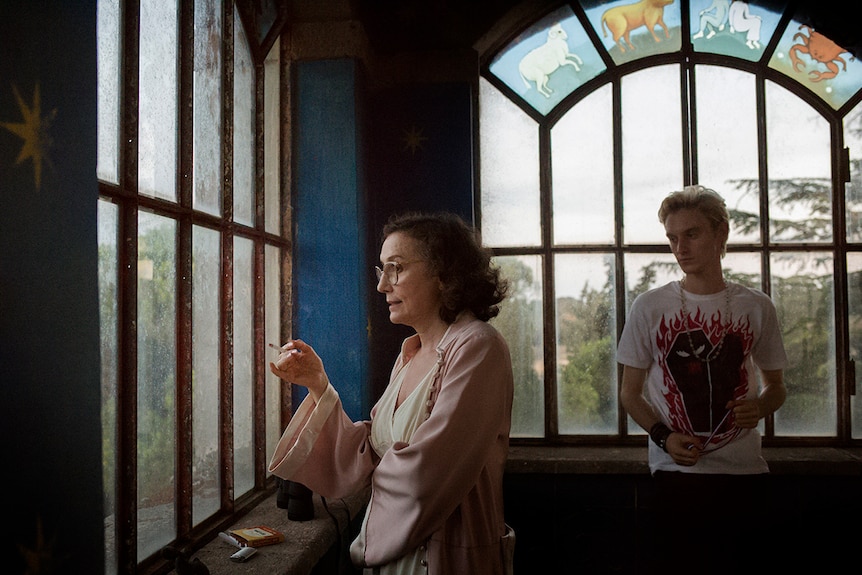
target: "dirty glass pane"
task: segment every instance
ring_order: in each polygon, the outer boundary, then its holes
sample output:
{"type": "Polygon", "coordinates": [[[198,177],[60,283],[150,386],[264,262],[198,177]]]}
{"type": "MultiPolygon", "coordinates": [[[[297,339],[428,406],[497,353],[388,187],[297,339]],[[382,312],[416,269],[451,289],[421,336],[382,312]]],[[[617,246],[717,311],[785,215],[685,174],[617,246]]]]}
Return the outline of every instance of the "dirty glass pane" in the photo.
{"type": "Polygon", "coordinates": [[[176,537],[175,506],[176,390],[176,221],[143,211],[139,214],[137,305],[137,359],[138,363],[137,384],[137,518],[138,558],[141,560],[156,552],[176,537]]]}
{"type": "Polygon", "coordinates": [[[119,0],[102,0],[97,3],[98,74],[98,103],[97,178],[115,184],[119,183],[118,173],[119,151],[119,106],[120,90],[119,86],[120,46],[121,41],[119,0]]]}
{"type": "Polygon", "coordinates": [[[615,434],[618,427],[617,375],[615,356],[616,346],[615,281],[615,258],[613,254],[560,254],[555,259],[555,290],[557,310],[556,324],[557,344],[557,395],[559,430],[561,434],[615,434]]]}
{"type": "Polygon", "coordinates": [[[850,397],[851,409],[851,436],[855,439],[862,438],[862,390],[862,254],[856,252],[847,254],[848,313],[850,357],[855,363],[856,394],[850,397]]]}
{"type": "Polygon", "coordinates": [[[256,112],[254,63],[244,29],[235,10],[235,18],[234,71],[233,118],[234,122],[233,141],[233,171],[234,221],[249,226],[254,226],[255,160],[255,124],[256,112]]]}
{"type": "Polygon", "coordinates": [[[102,446],[103,514],[105,526],[105,574],[112,575],[117,572],[116,541],[115,536],[117,441],[116,433],[117,423],[117,386],[119,371],[118,334],[118,208],[114,203],[98,200],[98,276],[101,355],[101,382],[102,446]]]}
{"type": "Polygon", "coordinates": [[[618,0],[610,2],[603,0],[580,0],[587,16],[597,35],[616,64],[621,64],[653,55],[678,51],[681,46],[681,20],[680,3],[673,0],[655,0],[635,2],[631,0],[618,0]]]}
{"type": "Polygon", "coordinates": [[[862,86],[862,64],[849,52],[809,26],[792,19],[788,24],[769,63],[770,67],[792,78],[816,94],[835,109],[839,108],[851,98],[862,86]]]}
{"type": "Polygon", "coordinates": [[[567,5],[539,20],[522,33],[496,57],[489,67],[490,71],[530,105],[544,115],[550,111],[567,96],[583,84],[606,70],[606,66],[578,19],[567,5]]]}
{"type": "Polygon", "coordinates": [[[234,253],[233,358],[234,378],[233,382],[234,450],[234,498],[238,498],[254,487],[254,429],[253,384],[254,380],[253,351],[253,289],[254,284],[253,267],[253,243],[249,239],[236,237],[234,241],[234,253]]]}
{"type": "Polygon", "coordinates": [[[192,243],[193,270],[192,285],[192,405],[193,458],[192,463],[193,500],[192,504],[193,522],[196,525],[220,509],[219,412],[219,394],[221,375],[220,355],[221,329],[220,319],[221,237],[220,232],[194,225],[192,243]]]}
{"type": "Polygon", "coordinates": [[[503,95],[486,80],[480,79],[480,142],[482,221],[483,242],[489,246],[535,246],[541,244],[541,226],[539,200],[540,193],[538,147],[538,128],[535,122],[503,95]]]}
{"type": "Polygon", "coordinates": [[[736,220],[731,227],[729,243],[760,243],[759,187],[759,174],[757,128],[758,122],[754,75],[745,72],[717,66],[697,66],[695,70],[696,80],[697,139],[698,183],[714,190],[724,197],[728,207],[735,215],[736,220]]]}
{"type": "Polygon", "coordinates": [[[499,315],[490,321],[507,339],[512,359],[515,384],[511,431],[511,437],[544,437],[544,370],[542,294],[542,258],[538,256],[502,256],[494,258],[494,265],[499,266],[503,275],[510,283],[509,296],[499,315]]]}
{"type": "Polygon", "coordinates": [[[178,123],[177,114],[178,72],[178,13],[176,0],[140,0],[140,51],[139,94],[138,185],[141,194],[162,199],[176,201],[177,146],[178,123]]]}
{"type": "Polygon", "coordinates": [[[623,182],[624,228],[624,243],[666,243],[664,230],[658,221],[657,212],[662,199],[670,192],[681,188],[683,183],[680,96],[680,68],[676,65],[666,65],[640,71],[623,77],[621,85],[623,182]]]}
{"type": "Polygon", "coordinates": [[[281,216],[280,159],[281,155],[280,140],[282,126],[280,112],[280,40],[277,38],[265,61],[264,68],[264,156],[265,222],[266,232],[281,235],[281,216]]]}
{"type": "Polygon", "coordinates": [[[782,15],[781,11],[776,12],[774,6],[764,5],[760,2],[748,2],[732,0],[691,0],[690,17],[691,40],[694,50],[701,52],[708,52],[733,56],[751,61],[757,61],[761,58],[775,31],[782,15]]]}
{"type": "Polygon", "coordinates": [[[626,300],[626,316],[627,318],[632,303],[636,296],[651,289],[664,285],[671,281],[677,281],[681,279],[682,273],[674,257],[668,248],[668,253],[639,254],[635,253],[626,254],[624,262],[625,270],[626,300]]]}
{"type": "Polygon", "coordinates": [[[580,244],[591,243],[612,244],[614,240],[614,192],[612,106],[611,88],[607,85],[593,93],[573,107],[554,127],[551,133],[553,188],[554,244],[580,244]]]}
{"type": "Polygon", "coordinates": [[[834,437],[837,432],[835,345],[835,306],[833,290],[833,253],[825,252],[793,252],[776,254],[772,258],[772,298],[775,303],[788,357],[788,365],[784,372],[784,379],[787,390],[787,399],[775,416],[775,435],[823,436],[834,437]]]}
{"type": "Polygon", "coordinates": [[[847,115],[844,120],[844,145],[849,149],[850,171],[850,181],[845,183],[845,200],[847,241],[852,243],[862,241],[862,104],[858,104],[847,115]]]}
{"type": "MultiPolygon", "coordinates": [[[[265,248],[265,325],[266,341],[278,345],[282,343],[280,336],[282,322],[281,313],[282,306],[281,295],[281,249],[268,244],[265,248]]],[[[266,460],[269,461],[281,436],[281,380],[266,368],[266,460]]],[[[267,361],[274,359],[272,350],[267,349],[267,361]]],[[[289,307],[285,301],[285,308],[289,307]]]]}
{"type": "Polygon", "coordinates": [[[754,289],[763,290],[761,254],[758,252],[728,252],[722,261],[722,265],[724,276],[726,280],[735,282],[754,289]]]}
{"type": "Polygon", "coordinates": [[[203,0],[195,3],[194,64],[194,145],[193,208],[217,216],[221,215],[222,181],[222,83],[221,73],[222,69],[222,11],[221,0],[203,0]]]}
{"type": "Polygon", "coordinates": [[[766,112],[769,185],[770,229],[771,240],[778,242],[829,242],[833,240],[832,221],[832,191],[830,141],[830,128],[826,120],[805,102],[785,89],[771,82],[766,82],[766,112]]]}

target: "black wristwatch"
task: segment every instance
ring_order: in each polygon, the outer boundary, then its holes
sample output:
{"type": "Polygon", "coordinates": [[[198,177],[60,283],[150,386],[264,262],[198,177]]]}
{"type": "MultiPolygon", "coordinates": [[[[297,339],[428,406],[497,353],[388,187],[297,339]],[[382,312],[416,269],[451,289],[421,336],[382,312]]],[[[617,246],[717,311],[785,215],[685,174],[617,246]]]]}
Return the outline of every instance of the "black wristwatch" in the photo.
{"type": "Polygon", "coordinates": [[[650,437],[654,443],[664,451],[667,452],[666,442],[668,438],[673,431],[666,425],[663,422],[659,421],[652,426],[649,433],[650,437]]]}

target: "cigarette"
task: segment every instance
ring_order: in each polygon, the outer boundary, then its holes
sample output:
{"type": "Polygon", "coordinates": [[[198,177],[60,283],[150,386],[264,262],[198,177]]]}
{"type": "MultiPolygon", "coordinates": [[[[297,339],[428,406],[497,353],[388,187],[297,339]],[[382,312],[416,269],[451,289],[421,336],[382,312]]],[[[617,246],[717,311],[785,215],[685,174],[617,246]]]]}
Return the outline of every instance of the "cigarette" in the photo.
{"type": "Polygon", "coordinates": [[[219,533],[219,537],[223,540],[239,548],[241,548],[240,544],[234,537],[223,531],[219,533]]]}
{"type": "Polygon", "coordinates": [[[294,354],[299,353],[299,350],[294,348],[293,349],[285,350],[282,347],[272,343],[269,343],[268,346],[272,348],[279,353],[279,354],[284,353],[294,354]]]}

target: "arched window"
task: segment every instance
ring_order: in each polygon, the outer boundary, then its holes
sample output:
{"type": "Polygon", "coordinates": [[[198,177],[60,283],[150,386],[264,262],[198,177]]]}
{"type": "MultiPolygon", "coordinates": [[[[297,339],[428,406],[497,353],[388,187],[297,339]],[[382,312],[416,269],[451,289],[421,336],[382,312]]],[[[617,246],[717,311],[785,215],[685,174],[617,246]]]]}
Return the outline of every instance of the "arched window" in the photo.
{"type": "Polygon", "coordinates": [[[484,54],[480,84],[480,209],[483,238],[514,285],[510,302],[495,322],[511,343],[516,376],[512,437],[551,442],[626,441],[644,433],[619,407],[616,344],[632,300],[641,292],[681,277],[656,214],[661,200],[669,192],[697,182],[725,196],[733,218],[724,274],[732,280],[764,290],[776,304],[790,361],[784,373],[789,396],[781,410],[761,424],[765,443],[849,444],[862,438],[862,404],[855,395],[855,360],[862,347],[862,235],[859,188],[862,133],[862,63],[778,2],[725,0],[653,0],[640,20],[623,13],[644,9],[646,2],[582,0],[563,4],[507,38],[484,54]]]}

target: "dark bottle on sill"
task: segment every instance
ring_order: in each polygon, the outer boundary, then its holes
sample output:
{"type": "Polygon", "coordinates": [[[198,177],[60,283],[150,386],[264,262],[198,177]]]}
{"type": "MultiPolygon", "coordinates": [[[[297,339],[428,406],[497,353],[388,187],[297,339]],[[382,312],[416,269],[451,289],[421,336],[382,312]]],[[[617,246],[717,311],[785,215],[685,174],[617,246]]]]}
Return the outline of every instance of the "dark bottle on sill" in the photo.
{"type": "Polygon", "coordinates": [[[303,484],[278,478],[279,483],[276,503],[279,508],[287,509],[289,519],[295,521],[306,521],[314,518],[314,507],[312,497],[313,492],[303,484]]]}

